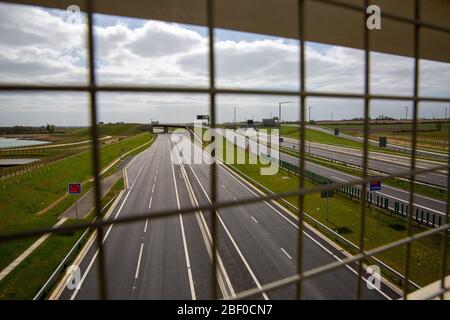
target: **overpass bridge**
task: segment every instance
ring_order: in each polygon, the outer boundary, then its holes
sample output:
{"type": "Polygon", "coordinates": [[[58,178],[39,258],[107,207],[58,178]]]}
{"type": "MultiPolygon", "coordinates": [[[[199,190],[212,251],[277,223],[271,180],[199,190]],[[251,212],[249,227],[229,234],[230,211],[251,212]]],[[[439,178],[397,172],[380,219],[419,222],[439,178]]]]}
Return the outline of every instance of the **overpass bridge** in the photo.
{"type": "Polygon", "coordinates": [[[150,132],[154,133],[154,128],[162,128],[164,133],[168,133],[169,132],[169,128],[178,128],[189,129],[193,130],[194,126],[194,123],[161,123],[157,122],[159,123],[151,123],[150,126],[150,132]]]}

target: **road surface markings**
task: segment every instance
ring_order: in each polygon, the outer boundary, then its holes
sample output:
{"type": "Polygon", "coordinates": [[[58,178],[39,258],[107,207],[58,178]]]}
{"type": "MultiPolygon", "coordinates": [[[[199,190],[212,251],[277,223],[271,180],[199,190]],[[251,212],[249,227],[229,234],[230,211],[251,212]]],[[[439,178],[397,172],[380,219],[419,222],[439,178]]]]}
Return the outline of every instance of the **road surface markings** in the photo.
{"type": "Polygon", "coordinates": [[[281,248],[281,250],[291,261],[292,259],[292,257],[284,250],[286,249],[281,248]]]}
{"type": "MultiPolygon", "coordinates": [[[[185,254],[186,265],[188,276],[189,283],[191,294],[192,300],[196,300],[196,296],[191,267],[189,254],[187,246],[186,236],[184,230],[183,220],[181,214],[179,214],[180,226],[182,234],[184,254],[185,254]]],[[[170,146],[170,140],[169,138],[168,143],[171,163],[170,164],[172,171],[172,175],[175,189],[175,193],[177,202],[177,207],[179,211],[181,207],[180,204],[177,184],[175,176],[174,166],[174,162],[172,158],[172,154],[170,146]]]]}
{"type": "MultiPolygon", "coordinates": [[[[343,260],[341,259],[322,244],[317,240],[315,239],[305,231],[303,229],[303,234],[309,238],[326,252],[334,258],[340,262],[343,260]]],[[[275,208],[270,204],[268,202],[264,201],[267,205],[271,208],[280,216],[290,223],[294,228],[298,229],[298,225],[293,222],[286,216],[275,208]]],[[[241,181],[237,177],[244,179],[239,176],[236,177],[227,170],[224,170],[231,176],[253,194],[258,197],[258,195],[241,181]]],[[[387,299],[391,300],[393,299],[381,290],[377,288],[374,289],[387,299]]],[[[348,265],[346,263],[345,267],[353,273],[358,276],[358,272],[348,265]]],[[[368,283],[371,283],[367,279],[361,276],[362,280],[368,283]]],[[[298,218],[289,212],[290,216],[297,220],[298,218]]],[[[224,169],[228,169],[222,165],[224,169]]]]}
{"type": "Polygon", "coordinates": [[[137,279],[139,275],[139,272],[142,256],[144,244],[142,243],[141,243],[139,256],[138,259],[136,270],[135,277],[135,279],[137,279]]]}
{"type": "MultiPolygon", "coordinates": [[[[228,298],[230,296],[235,296],[235,292],[228,275],[223,264],[220,254],[216,250],[217,260],[220,271],[217,275],[217,280],[219,284],[220,289],[224,298],[228,298]]],[[[198,225],[209,257],[212,262],[213,257],[212,248],[212,237],[209,231],[208,226],[201,211],[200,211],[195,214],[198,225]]],[[[197,199],[193,190],[186,172],[184,166],[180,166],[181,173],[182,173],[189,196],[193,205],[198,207],[199,205],[197,199]]],[[[181,158],[180,161],[181,164],[181,158]]]]}
{"type": "Polygon", "coordinates": [[[152,204],[153,196],[151,196],[150,199],[148,208],[150,209],[152,204]]]}
{"type": "MultiPolygon", "coordinates": [[[[223,221],[220,216],[219,212],[217,211],[216,210],[217,215],[217,219],[218,218],[232,243],[250,275],[259,289],[263,288],[262,287],[254,272],[253,271],[241,251],[231,234],[223,221]]],[[[203,186],[198,177],[192,168],[190,164],[189,163],[189,167],[206,197],[209,203],[212,203],[209,196],[203,186]]],[[[269,299],[266,293],[261,293],[261,294],[265,300],[269,300],[269,299]]]]}
{"type": "Polygon", "coordinates": [[[258,222],[252,215],[251,217],[255,223],[259,223],[258,222]]]}
{"type": "Polygon", "coordinates": [[[134,180],[130,189],[131,190],[132,190],[138,178],[139,177],[142,170],[147,163],[149,158],[152,153],[152,151],[151,153],[149,150],[148,155],[140,168],[134,180]]]}
{"type": "Polygon", "coordinates": [[[148,232],[147,231],[148,223],[148,219],[147,217],[144,228],[144,233],[148,232]]]}
{"type": "MultiPolygon", "coordinates": [[[[91,269],[93,264],[97,257],[99,252],[99,250],[97,249],[88,266],[81,280],[79,284],[70,298],[70,300],[74,300],[78,292],[81,288],[87,276],[91,269]]],[[[126,196],[113,219],[116,220],[120,213],[132,190],[135,183],[141,172],[151,153],[149,150],[149,154],[138,172],[137,176],[135,178],[131,187],[128,191],[126,196]]],[[[112,224],[111,224],[108,229],[102,240],[102,244],[104,244],[108,237],[114,225],[112,224]]]]}

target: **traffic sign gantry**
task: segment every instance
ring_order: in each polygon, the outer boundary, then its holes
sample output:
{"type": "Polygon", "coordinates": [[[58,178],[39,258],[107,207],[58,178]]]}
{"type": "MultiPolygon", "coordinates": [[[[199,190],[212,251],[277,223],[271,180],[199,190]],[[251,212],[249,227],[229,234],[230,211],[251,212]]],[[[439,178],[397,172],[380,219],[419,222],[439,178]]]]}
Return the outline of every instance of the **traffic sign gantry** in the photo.
{"type": "Polygon", "coordinates": [[[68,193],[71,194],[78,195],[76,194],[81,194],[82,190],[82,188],[81,183],[69,183],[68,186],[68,193]]]}

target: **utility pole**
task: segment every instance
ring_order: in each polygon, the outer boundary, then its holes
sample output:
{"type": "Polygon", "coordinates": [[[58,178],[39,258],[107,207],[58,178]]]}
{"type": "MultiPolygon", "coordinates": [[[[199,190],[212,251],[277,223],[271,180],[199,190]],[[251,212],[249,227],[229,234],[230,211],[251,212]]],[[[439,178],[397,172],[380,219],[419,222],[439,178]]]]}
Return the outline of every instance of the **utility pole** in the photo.
{"type": "Polygon", "coordinates": [[[406,108],[405,119],[408,120],[408,106],[407,107],[406,105],[405,110],[406,108]]]}
{"type": "Polygon", "coordinates": [[[448,111],[448,107],[445,107],[445,115],[444,119],[447,119],[448,111]]]}

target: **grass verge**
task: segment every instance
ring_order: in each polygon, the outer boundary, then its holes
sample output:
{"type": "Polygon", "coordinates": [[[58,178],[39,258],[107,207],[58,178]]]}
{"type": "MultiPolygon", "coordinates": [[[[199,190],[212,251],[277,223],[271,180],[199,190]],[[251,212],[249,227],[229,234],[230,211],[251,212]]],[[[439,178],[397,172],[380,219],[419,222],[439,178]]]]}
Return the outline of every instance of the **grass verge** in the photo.
{"type": "MultiPolygon", "coordinates": [[[[51,275],[66,255],[75,244],[83,233],[84,229],[78,231],[52,235],[14,270],[0,282],[0,300],[5,299],[32,299],[51,275]]],[[[102,200],[102,206],[108,204],[112,199],[118,195],[123,188],[123,178],[120,178],[115,184],[110,191],[102,200]]],[[[74,223],[92,221],[93,217],[92,211],[85,219],[79,220],[68,220],[64,225],[76,224],[74,223]]],[[[104,207],[103,212],[107,211],[109,207],[104,207]]]]}
{"type": "MultiPolygon", "coordinates": [[[[362,170],[359,169],[352,166],[348,166],[340,163],[324,159],[319,157],[306,155],[305,159],[310,162],[346,173],[353,175],[357,177],[362,177],[362,170]]],[[[418,183],[415,186],[415,190],[416,194],[418,194],[442,201],[446,201],[446,191],[443,189],[418,183]]],[[[409,182],[403,180],[390,178],[391,179],[383,179],[383,183],[393,187],[407,191],[409,191],[409,182]]],[[[292,151],[283,147],[282,152],[286,153],[295,157],[299,157],[298,152],[292,151]]]]}
{"type": "MultiPolygon", "coordinates": [[[[322,199],[319,193],[305,195],[305,204],[304,211],[354,244],[359,245],[360,221],[360,202],[337,194],[327,202],[326,199],[322,199]]],[[[443,238],[441,234],[435,234],[429,237],[413,242],[410,264],[411,279],[420,285],[426,285],[440,278],[442,259],[441,251],[443,238]]],[[[366,226],[365,249],[372,249],[401,239],[407,236],[407,222],[378,208],[372,208],[366,211],[366,226]]],[[[240,171],[273,192],[278,193],[298,189],[299,183],[298,176],[290,175],[286,172],[280,170],[276,175],[264,176],[260,174],[261,164],[252,165],[248,164],[233,164],[232,167],[240,171]]],[[[400,246],[377,255],[378,258],[403,274],[406,258],[406,246],[400,246]]],[[[284,199],[296,207],[298,207],[298,197],[291,197],[284,199]]],[[[413,234],[427,230],[421,226],[413,226],[413,234]]],[[[355,253],[353,248],[343,243],[338,243],[350,252],[355,253]]],[[[332,240],[339,242],[333,235],[324,233],[332,240]]],[[[313,186],[310,182],[306,181],[305,188],[313,186]]],[[[450,273],[450,256],[447,265],[449,267],[446,273],[450,273]]],[[[391,278],[391,274],[384,272],[385,276],[391,278]]],[[[233,147],[228,141],[225,147],[233,147]]],[[[393,282],[399,280],[392,277],[393,282]]],[[[255,157],[247,154],[247,157],[255,157]]]]}
{"type": "MultiPolygon", "coordinates": [[[[16,178],[4,180],[0,183],[0,233],[18,232],[38,228],[52,227],[57,222],[58,216],[78,198],[69,196],[40,216],[35,214],[62,197],[67,191],[67,183],[78,181],[85,181],[92,176],[90,151],[44,168],[20,176],[16,178]]],[[[100,167],[103,168],[124,153],[137,147],[150,140],[152,136],[147,132],[100,148],[100,167]]],[[[0,244],[0,270],[7,266],[10,262],[23,252],[37,238],[30,238],[13,241],[0,244]]],[[[89,185],[85,185],[83,189],[88,190],[89,185]]]]}

